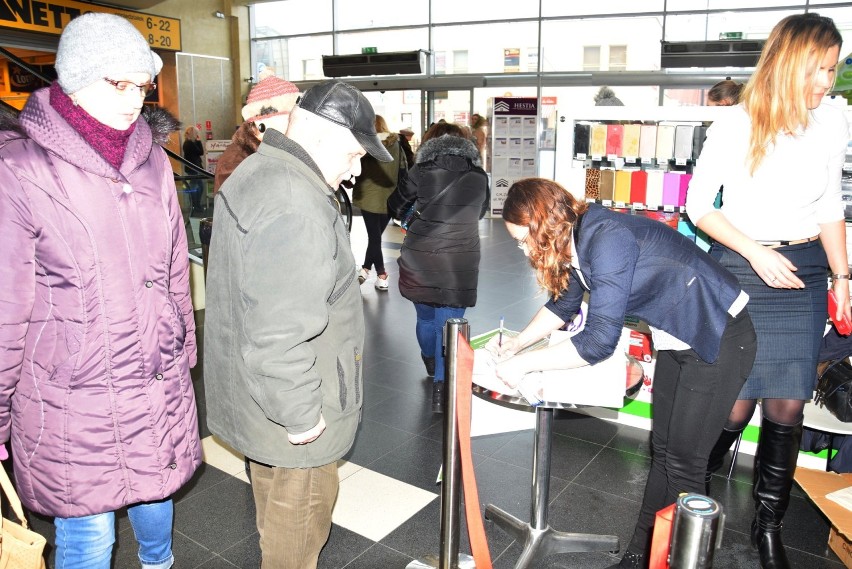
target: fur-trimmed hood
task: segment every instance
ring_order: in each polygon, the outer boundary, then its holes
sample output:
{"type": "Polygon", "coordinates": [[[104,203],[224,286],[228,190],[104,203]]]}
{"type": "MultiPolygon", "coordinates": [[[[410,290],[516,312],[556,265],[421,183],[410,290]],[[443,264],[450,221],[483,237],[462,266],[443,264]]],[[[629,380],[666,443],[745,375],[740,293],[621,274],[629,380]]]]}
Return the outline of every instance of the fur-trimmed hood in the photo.
{"type": "Polygon", "coordinates": [[[454,155],[469,159],[476,166],[482,167],[481,159],[474,143],[467,139],[457,136],[447,134],[440,137],[428,140],[421,145],[416,154],[416,163],[421,163],[431,161],[442,155],[454,155]]]}

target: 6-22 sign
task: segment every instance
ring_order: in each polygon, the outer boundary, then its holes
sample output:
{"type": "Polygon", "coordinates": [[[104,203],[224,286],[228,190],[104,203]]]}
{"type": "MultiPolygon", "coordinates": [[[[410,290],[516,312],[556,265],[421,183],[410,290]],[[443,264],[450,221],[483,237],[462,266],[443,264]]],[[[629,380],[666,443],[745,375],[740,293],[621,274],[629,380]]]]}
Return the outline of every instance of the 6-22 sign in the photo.
{"type": "Polygon", "coordinates": [[[145,26],[146,30],[142,31],[143,35],[151,46],[158,49],[175,50],[180,50],[180,21],[175,19],[156,16],[145,16],[145,26]]]}

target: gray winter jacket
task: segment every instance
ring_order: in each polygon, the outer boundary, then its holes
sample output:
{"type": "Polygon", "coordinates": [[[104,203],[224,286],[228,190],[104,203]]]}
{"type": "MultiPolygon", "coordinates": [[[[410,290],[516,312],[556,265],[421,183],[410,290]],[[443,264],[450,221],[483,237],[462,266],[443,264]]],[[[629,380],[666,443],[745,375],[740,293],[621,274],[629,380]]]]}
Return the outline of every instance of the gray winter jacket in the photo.
{"type": "Polygon", "coordinates": [[[243,160],[217,193],[207,279],[204,367],[209,430],[251,459],[274,466],[298,468],[323,466],[342,457],[353,443],[362,405],[362,358],[365,326],[361,299],[347,229],[335,205],[333,194],[314,162],[299,145],[275,130],[268,130],[256,153],[243,160]],[[290,445],[287,435],[308,432],[323,416],[328,428],[313,442],[303,445],[290,445]]]}

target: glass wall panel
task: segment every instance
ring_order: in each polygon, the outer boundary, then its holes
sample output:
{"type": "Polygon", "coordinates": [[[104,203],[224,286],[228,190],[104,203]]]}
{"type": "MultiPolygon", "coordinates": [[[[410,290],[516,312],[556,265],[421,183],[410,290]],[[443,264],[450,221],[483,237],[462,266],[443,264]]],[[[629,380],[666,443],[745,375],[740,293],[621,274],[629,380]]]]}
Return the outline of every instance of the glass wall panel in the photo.
{"type": "MultiPolygon", "coordinates": [[[[436,73],[453,74],[458,68],[458,64],[452,60],[453,52],[466,51],[467,73],[506,73],[529,72],[531,67],[535,70],[538,64],[537,41],[537,24],[533,22],[481,25],[446,26],[433,28],[433,41],[436,73]]],[[[578,57],[582,57],[582,49],[578,57]]]]}
{"type": "Polygon", "coordinates": [[[253,6],[254,14],[255,38],[270,37],[332,31],[332,0],[288,0],[281,2],[262,3],[253,6]]]}
{"type": "Polygon", "coordinates": [[[323,78],[322,69],[322,55],[332,53],[332,35],[301,37],[287,39],[283,38],[271,40],[259,40],[255,42],[255,60],[257,68],[262,64],[274,69],[276,75],[290,81],[316,80],[323,78]]]}
{"type": "Polygon", "coordinates": [[[616,70],[656,70],[660,68],[660,41],[662,33],[662,16],[637,17],[626,18],[586,19],[545,21],[542,25],[542,71],[573,71],[592,70],[593,66],[586,58],[592,53],[596,53],[594,48],[599,47],[599,71],[616,70]]]}
{"type": "MultiPolygon", "coordinates": [[[[428,50],[428,28],[415,28],[413,29],[372,31],[349,33],[342,33],[338,35],[338,54],[360,54],[363,47],[376,47],[378,52],[389,52],[423,50],[428,50]]],[[[330,51],[324,55],[332,55],[330,51]]]]}
{"type": "MultiPolygon", "coordinates": [[[[500,0],[431,0],[432,8],[432,23],[459,22],[474,22],[494,20],[503,20],[538,17],[538,1],[500,0]]],[[[409,6],[413,2],[402,2],[402,6],[409,6]]],[[[426,2],[416,2],[412,4],[426,4],[426,2]]]]}
{"type": "MultiPolygon", "coordinates": [[[[662,12],[664,8],[664,0],[599,0],[595,2],[581,2],[561,0],[542,0],[542,17],[568,16],[598,14],[615,14],[649,12],[662,12]]],[[[669,0],[669,10],[673,1],[669,0]]]]}
{"type": "Polygon", "coordinates": [[[720,13],[684,15],[668,15],[666,22],[666,41],[688,41],[719,40],[722,32],[741,32],[743,39],[766,39],[775,24],[788,15],[803,12],[799,11],[726,12],[720,13]]]}
{"type": "Polygon", "coordinates": [[[428,25],[428,2],[401,2],[397,0],[346,0],[336,2],[337,15],[335,19],[337,29],[343,30],[369,28],[375,28],[412,25],[428,25]]]}

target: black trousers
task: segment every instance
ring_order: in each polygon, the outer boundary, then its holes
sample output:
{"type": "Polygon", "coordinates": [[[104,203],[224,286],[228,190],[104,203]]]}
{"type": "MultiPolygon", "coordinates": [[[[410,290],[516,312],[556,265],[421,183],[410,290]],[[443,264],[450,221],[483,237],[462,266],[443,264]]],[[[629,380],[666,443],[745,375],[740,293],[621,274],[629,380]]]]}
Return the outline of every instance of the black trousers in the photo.
{"type": "Polygon", "coordinates": [[[385,270],[381,244],[382,242],[382,235],[390,220],[389,214],[379,214],[365,211],[361,211],[368,236],[368,243],[363,267],[369,271],[373,265],[378,275],[385,274],[385,270]]]}
{"type": "Polygon", "coordinates": [[[719,356],[714,363],[706,363],[692,350],[665,350],[658,352],[653,384],[652,463],[637,524],[628,551],[647,555],[651,530],[657,511],[674,503],[681,492],[705,493],[705,474],[709,455],[752,368],[757,348],[756,334],[746,308],[736,317],[729,317],[722,339],[719,356]]]}

